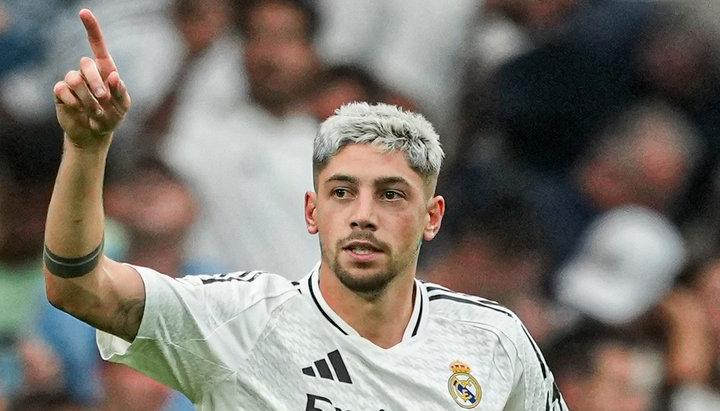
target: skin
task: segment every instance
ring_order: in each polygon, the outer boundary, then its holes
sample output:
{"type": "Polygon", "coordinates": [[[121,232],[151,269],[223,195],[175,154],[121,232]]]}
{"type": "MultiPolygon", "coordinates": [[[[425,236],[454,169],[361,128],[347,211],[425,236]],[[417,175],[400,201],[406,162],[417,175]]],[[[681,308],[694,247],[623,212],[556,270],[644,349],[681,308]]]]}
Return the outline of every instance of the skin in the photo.
{"type": "Polygon", "coordinates": [[[617,345],[608,345],[599,349],[596,356],[597,370],[590,376],[577,378],[561,387],[572,409],[591,411],[645,411],[650,409],[650,389],[642,385],[637,376],[642,369],[640,354],[630,348],[617,345]]]}
{"type": "MultiPolygon", "coordinates": [[[[119,124],[130,107],[131,100],[105,43],[98,21],[88,9],[82,9],[79,14],[87,32],[88,39],[94,58],[83,57],[80,61],[80,70],[72,70],[54,86],[57,119],[65,132],[63,157],[48,210],[45,234],[45,244],[55,254],[66,257],[80,257],[88,254],[102,241],[104,230],[104,218],[102,202],[103,174],[113,131],[119,124]]],[[[79,278],[61,279],[44,269],[48,300],[57,307],[98,328],[131,341],[137,333],[144,306],[144,284],[135,270],[103,256],[97,267],[91,272],[79,278]]]]}
{"type": "Polygon", "coordinates": [[[411,168],[402,152],[384,152],[370,145],[351,144],[342,148],[317,175],[316,193],[308,192],[305,199],[305,216],[309,232],[320,236],[322,259],[320,271],[320,289],[328,304],[362,336],[385,348],[393,346],[400,341],[412,311],[413,289],[420,242],[432,240],[439,230],[445,206],[442,196],[430,196],[424,179],[411,168]],[[368,248],[371,252],[359,253],[353,247],[368,248]]]}
{"type": "MultiPolygon", "coordinates": [[[[320,289],[331,308],[364,337],[381,347],[390,347],[400,342],[412,311],[415,273],[420,242],[431,240],[438,232],[445,208],[444,198],[431,195],[436,178],[424,178],[410,167],[404,155],[398,152],[384,153],[368,145],[351,145],[340,150],[318,173],[317,192],[307,192],[305,198],[305,216],[309,233],[319,235],[322,248],[320,289]],[[363,254],[347,249],[348,245],[363,246],[373,251],[363,254]]],[[[119,124],[130,106],[130,98],[105,43],[97,20],[88,9],[80,12],[95,59],[82,58],[79,71],[72,71],[54,87],[58,120],[65,132],[65,151],[48,212],[45,241],[50,250],[63,257],[87,256],[100,242],[105,228],[102,200],[103,173],[113,131],[119,124]]],[[[144,286],[138,272],[104,256],[99,265],[91,272],[79,278],[62,279],[45,270],[48,299],[53,305],[98,328],[130,341],[137,335],[145,302],[144,286]]]]}
{"type": "Polygon", "coordinates": [[[247,35],[244,45],[246,70],[249,80],[250,93],[254,101],[276,116],[281,117],[297,109],[297,105],[303,102],[316,74],[320,64],[313,48],[308,32],[308,21],[301,11],[286,3],[279,1],[263,3],[254,7],[249,13],[247,35]]]}

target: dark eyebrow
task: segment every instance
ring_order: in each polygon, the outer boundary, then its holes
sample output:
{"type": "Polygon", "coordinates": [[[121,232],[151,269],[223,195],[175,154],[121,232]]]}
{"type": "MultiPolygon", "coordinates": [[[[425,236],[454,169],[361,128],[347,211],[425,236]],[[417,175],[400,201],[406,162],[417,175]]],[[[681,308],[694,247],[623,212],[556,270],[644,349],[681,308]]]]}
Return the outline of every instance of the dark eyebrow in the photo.
{"type": "MultiPolygon", "coordinates": [[[[387,177],[382,177],[375,180],[373,184],[377,187],[380,186],[384,186],[396,184],[400,184],[410,186],[410,184],[405,178],[398,176],[389,176],[387,177]]],[[[335,174],[326,179],[326,182],[346,182],[355,185],[359,185],[359,179],[356,177],[344,174],[335,174]]]]}
{"type": "Polygon", "coordinates": [[[358,179],[355,177],[349,175],[341,174],[334,174],[327,179],[326,182],[336,181],[337,182],[345,182],[356,185],[358,184],[358,179]]]}
{"type": "Polygon", "coordinates": [[[391,177],[382,177],[378,179],[376,179],[374,183],[376,186],[380,186],[396,184],[401,184],[405,185],[410,186],[410,184],[407,180],[402,177],[397,176],[393,176],[391,177]]]}

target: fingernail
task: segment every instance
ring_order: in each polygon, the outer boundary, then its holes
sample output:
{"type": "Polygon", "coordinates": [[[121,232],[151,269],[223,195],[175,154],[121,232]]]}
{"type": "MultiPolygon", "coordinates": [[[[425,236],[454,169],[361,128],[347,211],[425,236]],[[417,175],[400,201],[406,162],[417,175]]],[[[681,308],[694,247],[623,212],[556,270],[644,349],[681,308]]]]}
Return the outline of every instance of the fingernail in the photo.
{"type": "Polygon", "coordinates": [[[95,96],[98,97],[103,97],[105,95],[105,91],[104,88],[100,87],[95,90],[95,96]]]}
{"type": "Polygon", "coordinates": [[[98,116],[102,115],[103,111],[101,108],[97,108],[95,111],[95,115],[98,116]]]}

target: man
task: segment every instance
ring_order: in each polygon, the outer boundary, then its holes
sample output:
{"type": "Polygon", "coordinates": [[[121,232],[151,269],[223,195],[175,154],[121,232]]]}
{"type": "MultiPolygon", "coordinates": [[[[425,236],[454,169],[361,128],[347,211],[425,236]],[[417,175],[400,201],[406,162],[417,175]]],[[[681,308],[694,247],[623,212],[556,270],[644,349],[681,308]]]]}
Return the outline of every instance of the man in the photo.
{"type": "Polygon", "coordinates": [[[200,409],[245,409],[365,410],[432,409],[535,410],[566,409],[543,358],[518,319],[512,313],[495,303],[416,281],[415,274],[420,242],[430,240],[438,233],[445,208],[444,198],[433,195],[442,156],[437,134],[423,117],[385,105],[356,104],[345,107],[323,124],[314,143],[314,191],[305,194],[305,218],[310,234],[320,234],[321,264],[296,284],[281,277],[256,271],[173,279],[149,269],[121,264],[102,256],[103,218],[101,192],[104,163],[113,132],[131,104],[129,96],[106,47],[97,21],[88,9],[80,13],[96,60],[82,58],[79,71],[72,71],[54,87],[59,122],[65,131],[65,153],[49,209],[46,230],[45,263],[48,297],[53,304],[98,328],[98,344],[104,358],[127,364],[185,393],[200,409]]]}
{"type": "Polygon", "coordinates": [[[562,388],[569,405],[573,410],[593,411],[647,411],[657,409],[654,400],[660,387],[662,372],[662,363],[652,346],[636,336],[631,336],[632,332],[626,329],[608,328],[594,324],[579,326],[569,334],[559,339],[548,349],[548,360],[555,371],[558,385],[562,388]]]}
{"type": "MultiPolygon", "coordinates": [[[[304,193],[311,188],[312,167],[308,160],[312,155],[312,140],[318,124],[309,114],[307,102],[320,66],[313,44],[313,37],[319,22],[312,2],[304,0],[254,0],[241,2],[238,19],[243,41],[236,46],[242,48],[248,96],[238,95],[231,105],[213,100],[209,106],[186,93],[184,102],[194,109],[174,118],[159,152],[163,160],[175,169],[190,186],[200,202],[201,212],[188,237],[193,245],[189,251],[191,258],[216,261],[226,267],[247,266],[280,273],[295,281],[318,261],[320,251],[316,240],[305,232],[301,206],[304,193]],[[247,212],[237,213],[237,204],[244,204],[247,212]],[[252,230],[253,236],[243,235],[252,230]]],[[[213,79],[201,74],[200,88],[213,79]]],[[[146,136],[138,135],[140,141],[146,141],[146,136]]]]}

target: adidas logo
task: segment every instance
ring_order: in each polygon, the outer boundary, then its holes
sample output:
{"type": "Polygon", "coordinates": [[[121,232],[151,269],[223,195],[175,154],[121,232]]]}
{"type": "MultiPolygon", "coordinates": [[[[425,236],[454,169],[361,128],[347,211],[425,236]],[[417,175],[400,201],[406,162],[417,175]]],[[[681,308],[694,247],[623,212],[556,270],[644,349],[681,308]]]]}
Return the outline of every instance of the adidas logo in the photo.
{"type": "Polygon", "coordinates": [[[330,365],[329,365],[325,358],[315,361],[312,366],[306,367],[302,369],[303,374],[313,377],[319,376],[321,378],[332,380],[336,380],[344,383],[353,384],[341,355],[337,349],[327,354],[327,359],[329,359],[330,365]],[[336,377],[335,379],[333,376],[333,372],[336,377]]]}

